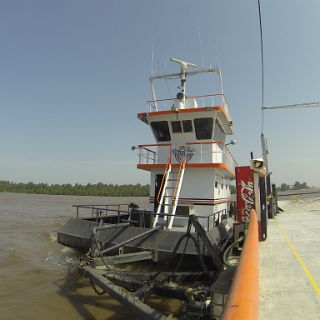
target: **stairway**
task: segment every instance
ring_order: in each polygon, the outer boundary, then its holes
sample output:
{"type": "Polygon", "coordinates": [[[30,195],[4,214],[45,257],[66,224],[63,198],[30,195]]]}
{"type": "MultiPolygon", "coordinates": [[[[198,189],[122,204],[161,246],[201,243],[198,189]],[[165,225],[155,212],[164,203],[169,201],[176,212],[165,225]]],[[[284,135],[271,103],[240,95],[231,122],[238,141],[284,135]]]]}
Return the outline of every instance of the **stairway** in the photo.
{"type": "Polygon", "coordinates": [[[165,170],[160,189],[158,195],[157,200],[159,204],[157,210],[157,214],[154,221],[153,228],[162,223],[167,226],[167,229],[171,229],[173,224],[174,218],[179,200],[179,197],[185,171],[185,160],[182,160],[178,169],[173,169],[171,164],[168,164],[165,170]],[[159,215],[163,215],[164,214],[162,222],[159,222],[159,215]],[[166,220],[169,219],[169,222],[166,220]]]}

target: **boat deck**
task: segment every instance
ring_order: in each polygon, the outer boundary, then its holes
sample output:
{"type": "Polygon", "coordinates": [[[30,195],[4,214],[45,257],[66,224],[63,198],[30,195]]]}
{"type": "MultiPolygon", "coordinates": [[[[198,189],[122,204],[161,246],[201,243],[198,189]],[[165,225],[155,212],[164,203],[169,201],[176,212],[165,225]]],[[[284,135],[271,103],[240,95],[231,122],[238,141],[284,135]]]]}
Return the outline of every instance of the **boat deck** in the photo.
{"type": "Polygon", "coordinates": [[[259,247],[260,253],[260,320],[265,320],[269,319],[278,320],[296,319],[311,320],[320,319],[320,196],[316,197],[303,199],[297,197],[279,204],[284,208],[285,212],[268,221],[268,237],[265,242],[261,242],[259,247]]]}

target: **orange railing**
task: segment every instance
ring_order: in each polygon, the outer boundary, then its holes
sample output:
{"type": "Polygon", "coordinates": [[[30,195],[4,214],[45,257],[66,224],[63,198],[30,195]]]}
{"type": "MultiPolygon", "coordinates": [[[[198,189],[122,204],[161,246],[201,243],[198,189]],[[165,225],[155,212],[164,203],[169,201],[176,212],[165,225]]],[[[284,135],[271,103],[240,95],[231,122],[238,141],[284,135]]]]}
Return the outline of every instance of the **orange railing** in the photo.
{"type": "Polygon", "coordinates": [[[222,320],[258,320],[259,296],[259,269],[258,246],[258,225],[256,212],[252,209],[249,227],[244,246],[236,272],[235,276],[233,280],[229,297],[223,313],[222,320]]]}
{"type": "Polygon", "coordinates": [[[175,205],[176,202],[176,198],[177,194],[180,181],[182,177],[182,171],[185,167],[186,163],[186,159],[182,159],[179,169],[179,170],[176,183],[175,186],[174,192],[173,195],[172,200],[175,205]]]}
{"type": "Polygon", "coordinates": [[[159,205],[160,201],[161,195],[162,194],[162,190],[164,186],[165,181],[168,174],[168,171],[170,167],[171,163],[171,156],[169,156],[166,165],[163,177],[162,177],[160,186],[157,196],[157,202],[159,205]]]}

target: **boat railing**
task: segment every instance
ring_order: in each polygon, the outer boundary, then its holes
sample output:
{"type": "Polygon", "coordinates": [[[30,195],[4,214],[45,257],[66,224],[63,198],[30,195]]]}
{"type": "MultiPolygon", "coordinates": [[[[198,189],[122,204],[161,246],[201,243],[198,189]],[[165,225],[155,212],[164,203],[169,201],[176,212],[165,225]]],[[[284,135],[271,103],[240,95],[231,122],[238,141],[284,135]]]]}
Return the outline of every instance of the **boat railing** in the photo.
{"type": "Polygon", "coordinates": [[[192,142],[186,143],[186,148],[187,158],[190,158],[187,163],[202,163],[200,164],[209,163],[227,163],[228,167],[233,169],[237,164],[235,159],[223,141],[212,141],[208,142],[192,142]]]}
{"type": "MultiPolygon", "coordinates": [[[[204,228],[208,231],[214,227],[216,227],[222,220],[227,218],[227,211],[228,210],[225,209],[218,211],[206,216],[197,215],[197,217],[201,223],[204,228]]],[[[185,214],[178,214],[180,215],[175,214],[175,215],[167,213],[153,213],[153,220],[158,215],[161,219],[162,217],[164,231],[165,230],[167,230],[170,222],[170,217],[174,216],[174,217],[179,219],[184,218],[187,220],[189,219],[189,215],[185,214]]]]}
{"type": "MultiPolygon", "coordinates": [[[[178,214],[174,215],[169,213],[158,213],[150,211],[144,210],[136,210],[129,205],[131,204],[113,204],[85,205],[81,205],[73,205],[76,209],[76,218],[81,220],[81,216],[85,218],[95,219],[97,223],[104,217],[110,217],[111,214],[116,218],[118,224],[119,223],[123,222],[123,215],[139,215],[142,217],[132,222],[138,223],[139,227],[149,228],[152,224],[151,220],[152,221],[158,216],[162,218],[163,222],[163,229],[167,231],[170,221],[170,217],[174,216],[176,218],[180,219],[182,218],[189,219],[189,214],[178,214]]],[[[224,209],[205,216],[197,215],[197,216],[204,228],[208,231],[219,224],[221,221],[227,217],[227,211],[228,210],[224,209]]],[[[132,218],[131,216],[128,221],[132,218]]]]}
{"type": "MultiPolygon", "coordinates": [[[[209,107],[220,106],[224,107],[224,110],[226,114],[228,121],[231,121],[231,118],[227,102],[223,93],[215,93],[211,94],[196,96],[190,96],[186,97],[186,100],[184,108],[186,109],[191,108],[204,108],[209,107]]],[[[151,100],[147,101],[149,112],[165,111],[166,110],[174,109],[179,101],[177,98],[168,98],[164,99],[151,100]]]]}
{"type": "Polygon", "coordinates": [[[181,164],[181,157],[186,157],[186,164],[191,164],[226,163],[229,168],[233,170],[237,163],[232,154],[222,141],[206,141],[204,142],[189,142],[185,144],[185,146],[176,147],[169,144],[149,144],[139,145],[138,160],[140,165],[150,164],[154,165],[159,164],[166,165],[168,158],[168,156],[172,164],[181,164]]]}
{"type": "Polygon", "coordinates": [[[239,165],[238,164],[234,157],[226,145],[223,145],[224,150],[224,154],[226,161],[230,163],[231,165],[231,166],[235,167],[239,165]]]}
{"type": "Polygon", "coordinates": [[[145,144],[143,145],[138,145],[139,152],[138,150],[139,165],[140,164],[166,164],[168,159],[168,157],[170,157],[169,161],[171,162],[171,144],[145,144]]]}
{"type": "Polygon", "coordinates": [[[120,218],[121,214],[129,214],[130,210],[130,204],[104,204],[94,205],[90,204],[90,205],[83,204],[81,205],[74,205],[72,206],[76,208],[76,217],[78,220],[80,216],[90,217],[91,215],[91,218],[98,218],[110,216],[112,214],[117,216],[120,222],[120,218]]]}

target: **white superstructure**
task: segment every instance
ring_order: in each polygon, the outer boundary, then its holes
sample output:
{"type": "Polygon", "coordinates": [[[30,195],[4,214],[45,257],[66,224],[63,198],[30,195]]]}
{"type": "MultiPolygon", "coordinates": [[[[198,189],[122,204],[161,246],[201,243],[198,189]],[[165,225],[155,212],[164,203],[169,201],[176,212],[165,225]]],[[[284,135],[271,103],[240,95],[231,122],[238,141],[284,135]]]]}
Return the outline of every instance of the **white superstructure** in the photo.
{"type": "Polygon", "coordinates": [[[187,219],[180,217],[192,212],[202,217],[202,223],[208,228],[227,211],[230,200],[230,182],[234,177],[235,160],[225,144],[226,136],[232,134],[232,121],[224,95],[220,69],[218,67],[201,70],[194,69],[196,65],[172,58],[171,61],[179,63],[181,67],[181,72],[159,75],[150,77],[153,100],[148,102],[150,108],[149,112],[138,114],[138,118],[150,126],[156,141],[154,144],[147,144],[139,145],[139,162],[137,167],[151,172],[150,191],[150,197],[151,209],[159,214],[154,221],[155,225],[166,219],[167,229],[185,226],[187,219]],[[186,91],[186,80],[188,75],[200,75],[204,73],[213,73],[218,75],[221,86],[220,92],[208,94],[203,96],[187,96],[186,91]],[[165,99],[157,100],[155,95],[154,80],[180,76],[180,91],[174,99],[165,99]],[[192,70],[188,70],[192,66],[192,70]]]}

